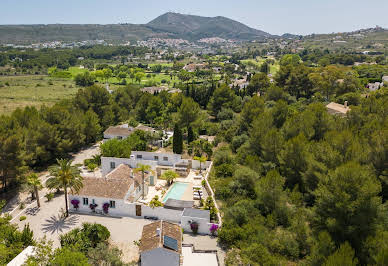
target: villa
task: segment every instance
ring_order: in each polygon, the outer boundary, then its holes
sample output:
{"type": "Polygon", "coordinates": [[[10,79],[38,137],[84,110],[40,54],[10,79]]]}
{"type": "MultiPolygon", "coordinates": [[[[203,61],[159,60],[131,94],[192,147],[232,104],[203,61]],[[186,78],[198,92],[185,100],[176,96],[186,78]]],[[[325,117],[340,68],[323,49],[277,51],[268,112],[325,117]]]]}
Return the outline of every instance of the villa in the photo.
{"type": "Polygon", "coordinates": [[[128,126],[128,124],[123,124],[125,125],[113,126],[110,127],[104,131],[104,141],[106,141],[112,139],[124,139],[126,138],[134,132],[136,130],[132,127],[128,126]]]}
{"type": "Polygon", "coordinates": [[[123,210],[122,209],[126,202],[132,203],[137,201],[138,199],[147,195],[148,191],[149,175],[146,173],[144,183],[142,179],[142,173],[135,173],[128,165],[122,164],[116,168],[104,177],[84,177],[83,182],[83,186],[78,193],[74,193],[70,195],[70,202],[76,199],[79,203],[77,211],[86,211],[88,212],[92,210],[93,212],[102,213],[105,204],[109,204],[109,213],[113,215],[122,215],[123,210]]]}

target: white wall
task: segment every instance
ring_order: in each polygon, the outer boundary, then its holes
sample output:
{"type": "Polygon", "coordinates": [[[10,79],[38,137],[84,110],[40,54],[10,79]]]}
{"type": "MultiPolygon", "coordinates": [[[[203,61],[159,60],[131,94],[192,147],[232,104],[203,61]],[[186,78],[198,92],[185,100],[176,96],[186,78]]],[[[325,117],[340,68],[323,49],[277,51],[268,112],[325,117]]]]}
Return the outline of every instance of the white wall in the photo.
{"type": "Polygon", "coordinates": [[[141,253],[141,266],[179,266],[180,264],[180,256],[178,253],[164,249],[165,248],[158,248],[144,252],[141,253]]]}
{"type": "Polygon", "coordinates": [[[210,223],[209,219],[198,218],[185,216],[182,216],[181,221],[181,227],[183,228],[185,232],[192,232],[189,221],[191,220],[192,221],[198,223],[198,234],[202,234],[206,235],[210,234],[210,228],[213,223],[210,223]]]}
{"type": "Polygon", "coordinates": [[[134,159],[126,158],[103,157],[101,159],[101,171],[103,176],[107,175],[109,173],[113,170],[115,170],[110,167],[110,163],[114,161],[116,168],[121,164],[125,164],[130,166],[132,168],[137,168],[139,163],[152,166],[150,167],[154,169],[155,169],[157,165],[157,161],[138,160],[134,159]]]}
{"type": "Polygon", "coordinates": [[[155,161],[159,164],[157,165],[168,166],[173,166],[177,163],[181,161],[181,155],[177,154],[169,153],[158,153],[152,152],[136,151],[132,151],[130,155],[134,155],[137,160],[155,161]],[[137,155],[141,155],[143,159],[137,159],[137,155]],[[163,157],[167,157],[168,159],[166,162],[163,157]],[[155,156],[158,156],[158,160],[155,160],[155,156]]]}
{"type": "MultiPolygon", "coordinates": [[[[200,168],[200,162],[197,160],[192,160],[192,169],[196,169],[196,170],[200,168]]],[[[206,161],[204,164],[203,162],[201,166],[202,170],[208,169],[211,163],[211,161],[206,161]]]]}
{"type": "Polygon", "coordinates": [[[92,213],[92,212],[89,206],[94,198],[96,204],[98,204],[96,210],[103,210],[103,203],[109,203],[110,200],[114,200],[116,208],[109,208],[108,216],[109,215],[121,217],[135,217],[144,218],[144,216],[156,217],[160,220],[163,220],[181,224],[182,228],[187,232],[191,232],[190,225],[188,221],[191,220],[196,222],[199,224],[198,233],[201,234],[210,234],[209,230],[212,223],[210,223],[210,219],[196,218],[194,217],[182,216],[183,212],[184,211],[178,210],[167,209],[162,207],[158,207],[152,208],[146,205],[138,203],[130,203],[123,200],[117,199],[112,199],[93,197],[87,196],[69,195],[69,209],[72,211],[76,211],[71,203],[71,199],[78,199],[80,202],[78,212],[87,213],[92,213]],[[136,216],[136,205],[141,205],[141,216],[136,216]],[[83,198],[85,197],[89,199],[88,205],[83,205],[83,198]]]}
{"type": "Polygon", "coordinates": [[[144,205],[142,205],[142,217],[147,216],[158,217],[158,219],[178,223],[180,224],[183,211],[177,210],[167,209],[162,207],[158,207],[152,208],[148,206],[144,205]]]}
{"type": "Polygon", "coordinates": [[[80,202],[78,211],[81,212],[86,213],[90,213],[92,212],[89,206],[92,202],[93,198],[94,199],[96,204],[98,205],[96,209],[97,210],[102,210],[103,204],[107,203],[111,200],[115,201],[115,207],[117,208],[109,208],[109,210],[108,215],[117,216],[135,216],[135,206],[132,204],[128,204],[123,201],[125,200],[115,199],[101,198],[97,197],[85,196],[69,195],[69,209],[73,211],[75,211],[71,202],[72,199],[78,199],[80,202]],[[83,205],[83,197],[88,198],[88,205],[83,205]],[[129,215],[129,214],[133,214],[134,215],[129,215]]]}

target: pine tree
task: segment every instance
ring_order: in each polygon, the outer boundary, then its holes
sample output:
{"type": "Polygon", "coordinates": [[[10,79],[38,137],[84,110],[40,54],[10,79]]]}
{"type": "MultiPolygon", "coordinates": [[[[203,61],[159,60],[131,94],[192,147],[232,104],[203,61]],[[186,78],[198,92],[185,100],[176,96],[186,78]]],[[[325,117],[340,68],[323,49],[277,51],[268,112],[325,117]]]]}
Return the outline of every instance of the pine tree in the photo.
{"type": "Polygon", "coordinates": [[[177,154],[181,154],[183,150],[183,142],[182,133],[178,125],[179,124],[175,124],[174,130],[173,141],[173,152],[177,154]]]}

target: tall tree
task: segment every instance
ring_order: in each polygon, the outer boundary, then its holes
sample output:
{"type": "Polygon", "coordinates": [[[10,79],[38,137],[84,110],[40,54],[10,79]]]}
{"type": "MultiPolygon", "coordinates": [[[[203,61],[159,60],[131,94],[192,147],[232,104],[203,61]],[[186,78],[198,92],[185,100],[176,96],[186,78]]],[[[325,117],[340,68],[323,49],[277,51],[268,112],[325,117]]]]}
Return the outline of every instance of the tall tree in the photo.
{"type": "Polygon", "coordinates": [[[151,166],[142,164],[138,164],[136,170],[135,168],[135,172],[141,172],[142,174],[142,196],[144,200],[145,198],[145,173],[150,172],[151,170],[151,166]]]}
{"type": "Polygon", "coordinates": [[[73,192],[77,192],[81,189],[83,185],[82,181],[83,179],[80,174],[80,171],[77,166],[71,165],[71,161],[67,159],[57,159],[57,165],[53,166],[49,168],[50,174],[52,177],[46,181],[46,186],[49,188],[58,188],[56,189],[62,188],[64,189],[66,209],[66,218],[69,215],[68,210],[68,189],[73,192]]]}
{"type": "Polygon", "coordinates": [[[34,194],[37,201],[37,205],[39,209],[41,205],[40,204],[39,193],[39,189],[40,189],[43,187],[39,178],[37,174],[33,173],[27,177],[27,184],[32,187],[33,191],[34,189],[34,194]]]}
{"type": "Polygon", "coordinates": [[[312,225],[316,231],[326,230],[338,246],[347,240],[359,255],[361,254],[362,244],[369,236],[373,236],[378,226],[381,222],[381,199],[378,195],[381,190],[380,184],[369,169],[353,162],[351,162],[337,168],[335,171],[330,172],[326,179],[322,180],[314,194],[316,195],[315,214],[312,225]]]}
{"type": "Polygon", "coordinates": [[[183,139],[181,130],[178,124],[175,124],[174,130],[173,141],[173,152],[177,154],[181,154],[183,150],[183,139]]]}

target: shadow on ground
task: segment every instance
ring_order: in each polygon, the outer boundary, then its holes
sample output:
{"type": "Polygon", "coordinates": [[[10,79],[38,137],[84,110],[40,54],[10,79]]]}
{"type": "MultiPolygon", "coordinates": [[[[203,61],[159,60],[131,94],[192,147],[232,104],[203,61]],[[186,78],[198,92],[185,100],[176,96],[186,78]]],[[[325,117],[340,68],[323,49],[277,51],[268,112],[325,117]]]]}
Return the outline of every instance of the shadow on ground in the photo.
{"type": "Polygon", "coordinates": [[[37,206],[35,207],[27,208],[25,212],[25,213],[29,215],[34,216],[39,212],[39,208],[37,206]]]}
{"type": "Polygon", "coordinates": [[[58,233],[62,233],[64,229],[65,230],[68,229],[73,226],[76,225],[79,219],[78,216],[71,216],[67,218],[62,218],[60,214],[56,216],[54,215],[44,221],[46,222],[42,227],[42,231],[45,233],[52,233],[50,234],[58,233]]]}

